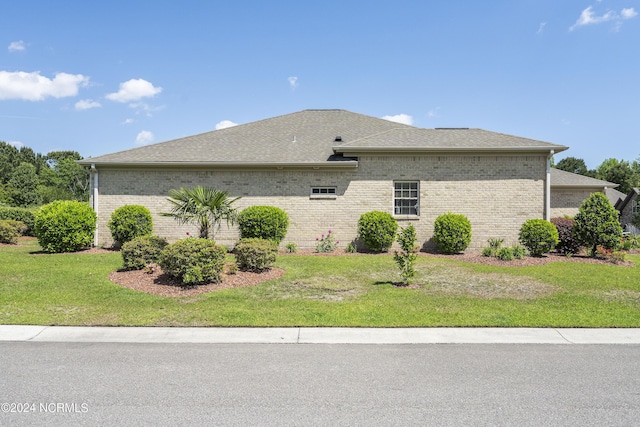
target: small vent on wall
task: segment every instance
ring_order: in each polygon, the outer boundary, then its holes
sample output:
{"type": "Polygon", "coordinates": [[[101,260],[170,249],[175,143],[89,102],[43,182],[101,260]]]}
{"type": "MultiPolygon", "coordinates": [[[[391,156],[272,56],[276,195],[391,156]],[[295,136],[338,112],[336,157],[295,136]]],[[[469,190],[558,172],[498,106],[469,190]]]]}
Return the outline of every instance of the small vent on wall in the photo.
{"type": "Polygon", "coordinates": [[[342,137],[338,135],[338,136],[335,137],[334,142],[342,142],[342,137]]]}

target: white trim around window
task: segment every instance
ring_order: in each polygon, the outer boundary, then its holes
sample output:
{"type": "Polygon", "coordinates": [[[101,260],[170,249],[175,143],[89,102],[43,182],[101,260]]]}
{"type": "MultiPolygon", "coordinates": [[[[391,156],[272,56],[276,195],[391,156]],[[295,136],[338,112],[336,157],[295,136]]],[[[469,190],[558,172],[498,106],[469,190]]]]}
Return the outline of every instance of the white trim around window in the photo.
{"type": "Polygon", "coordinates": [[[315,199],[333,199],[337,198],[337,191],[336,187],[311,187],[310,198],[315,199]]]}
{"type": "Polygon", "coordinates": [[[394,216],[411,217],[418,217],[420,214],[420,185],[419,181],[394,181],[393,208],[394,216]]]}

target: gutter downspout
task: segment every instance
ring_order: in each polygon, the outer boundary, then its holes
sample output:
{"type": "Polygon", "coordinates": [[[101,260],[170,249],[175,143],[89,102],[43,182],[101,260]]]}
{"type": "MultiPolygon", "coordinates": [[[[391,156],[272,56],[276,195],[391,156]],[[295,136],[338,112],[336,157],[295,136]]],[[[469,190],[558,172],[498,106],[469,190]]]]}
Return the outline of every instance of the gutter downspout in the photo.
{"type": "MultiPolygon", "coordinates": [[[[98,171],[93,163],[91,165],[91,170],[92,178],[91,183],[92,189],[91,196],[91,205],[95,212],[97,217],[98,213],[98,204],[99,182],[99,175],[98,171]]],[[[94,234],[94,247],[98,247],[98,227],[97,225],[94,234]]]]}
{"type": "Polygon", "coordinates": [[[550,150],[550,152],[547,158],[546,176],[545,207],[545,219],[550,222],[551,210],[551,159],[554,154],[554,150],[550,150]]]}

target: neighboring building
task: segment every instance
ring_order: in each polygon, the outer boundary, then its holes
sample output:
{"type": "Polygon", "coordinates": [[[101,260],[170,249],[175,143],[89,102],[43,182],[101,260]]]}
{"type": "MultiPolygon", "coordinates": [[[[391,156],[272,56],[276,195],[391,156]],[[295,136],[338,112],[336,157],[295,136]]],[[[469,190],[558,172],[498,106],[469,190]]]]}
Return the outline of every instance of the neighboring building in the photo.
{"type": "Polygon", "coordinates": [[[620,213],[620,221],[624,229],[635,234],[639,234],[639,230],[631,223],[634,216],[640,214],[640,188],[633,188],[625,198],[619,202],[616,206],[620,213]]]}
{"type": "MultiPolygon", "coordinates": [[[[361,214],[373,210],[389,211],[402,226],[415,224],[420,245],[431,246],[434,219],[449,211],[466,215],[473,225],[472,249],[484,247],[488,238],[504,238],[507,243],[516,243],[521,223],[532,218],[548,218],[564,204],[553,207],[550,177],[550,159],[553,154],[566,150],[565,146],[477,129],[421,129],[343,110],[307,110],[290,114],[193,136],[82,160],[92,171],[92,202],[98,214],[97,245],[111,244],[111,238],[107,223],[113,210],[125,204],[142,204],[152,210],[155,234],[176,240],[195,230],[158,214],[171,210],[166,200],[170,189],[200,185],[213,187],[241,197],[236,206],[241,209],[253,205],[277,205],[290,215],[290,227],[284,242],[295,242],[302,248],[315,248],[315,239],[330,229],[342,247],[356,238],[358,220],[361,214]]],[[[215,233],[215,240],[231,246],[238,237],[236,228],[223,227],[215,233]]]]}
{"type": "Polygon", "coordinates": [[[617,184],[553,168],[551,170],[551,217],[572,217],[576,215],[582,202],[595,192],[600,192],[606,195],[614,206],[620,196],[624,194],[616,190],[617,184]]]}

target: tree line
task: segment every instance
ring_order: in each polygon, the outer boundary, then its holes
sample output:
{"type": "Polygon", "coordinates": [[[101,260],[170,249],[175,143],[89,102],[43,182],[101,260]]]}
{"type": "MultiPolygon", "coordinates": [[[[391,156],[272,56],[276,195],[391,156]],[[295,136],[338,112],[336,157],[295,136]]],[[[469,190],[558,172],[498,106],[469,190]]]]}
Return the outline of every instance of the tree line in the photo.
{"type": "Polygon", "coordinates": [[[584,160],[579,158],[572,157],[568,157],[559,161],[554,167],[558,169],[602,180],[618,184],[617,190],[627,194],[635,187],[640,187],[640,157],[634,161],[618,160],[614,158],[605,159],[596,169],[588,169],[584,160]]]}
{"type": "Polygon", "coordinates": [[[89,194],[89,170],[75,162],[83,158],[77,151],[52,151],[45,155],[35,152],[30,148],[25,146],[18,148],[0,140],[0,205],[23,207],[38,206],[56,200],[70,200],[87,201],[89,194]]]}

